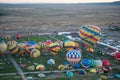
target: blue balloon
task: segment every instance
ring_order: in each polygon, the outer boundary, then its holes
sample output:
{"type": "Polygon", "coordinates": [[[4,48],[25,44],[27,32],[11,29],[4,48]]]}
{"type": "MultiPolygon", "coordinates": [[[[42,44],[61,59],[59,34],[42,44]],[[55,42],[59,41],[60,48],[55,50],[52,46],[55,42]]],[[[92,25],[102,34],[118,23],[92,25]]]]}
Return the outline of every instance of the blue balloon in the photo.
{"type": "Polygon", "coordinates": [[[29,46],[36,45],[36,42],[32,41],[28,41],[27,44],[29,46]]]}
{"type": "Polygon", "coordinates": [[[47,64],[52,65],[52,63],[49,59],[47,62],[47,64]]]}
{"type": "Polygon", "coordinates": [[[86,73],[87,72],[83,70],[79,70],[78,73],[78,74],[85,75],[86,73]]]}
{"type": "Polygon", "coordinates": [[[76,69],[80,68],[80,64],[78,63],[77,63],[72,66],[76,69]]]}
{"type": "Polygon", "coordinates": [[[66,73],[68,77],[72,77],[73,76],[73,72],[69,71],[66,72],[66,73]]]}
{"type": "Polygon", "coordinates": [[[120,79],[120,74],[114,74],[115,77],[120,79]]]}
{"type": "Polygon", "coordinates": [[[69,62],[64,62],[61,64],[65,65],[69,65],[69,62]]]}
{"type": "Polygon", "coordinates": [[[82,59],[81,61],[81,65],[86,68],[89,68],[90,66],[91,61],[88,59],[82,59]]]}

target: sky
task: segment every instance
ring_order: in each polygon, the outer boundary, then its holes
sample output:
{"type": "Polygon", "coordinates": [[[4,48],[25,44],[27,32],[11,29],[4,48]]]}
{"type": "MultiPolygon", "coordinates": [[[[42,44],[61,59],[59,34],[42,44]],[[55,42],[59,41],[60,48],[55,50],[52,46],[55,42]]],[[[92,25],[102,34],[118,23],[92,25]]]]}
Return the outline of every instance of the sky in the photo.
{"type": "Polygon", "coordinates": [[[0,3],[86,3],[99,2],[112,2],[117,0],[0,0],[0,3]]]}

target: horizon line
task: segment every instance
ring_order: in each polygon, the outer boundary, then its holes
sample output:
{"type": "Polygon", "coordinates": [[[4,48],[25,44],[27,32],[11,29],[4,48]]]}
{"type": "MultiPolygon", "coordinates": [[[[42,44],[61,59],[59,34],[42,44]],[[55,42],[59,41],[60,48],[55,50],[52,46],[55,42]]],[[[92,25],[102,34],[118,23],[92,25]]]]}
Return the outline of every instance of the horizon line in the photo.
{"type": "Polygon", "coordinates": [[[0,2],[0,4],[79,4],[77,3],[83,4],[96,3],[112,3],[117,1],[112,1],[110,2],[81,2],[69,3],[63,3],[51,2],[45,3],[47,2],[0,2]]]}

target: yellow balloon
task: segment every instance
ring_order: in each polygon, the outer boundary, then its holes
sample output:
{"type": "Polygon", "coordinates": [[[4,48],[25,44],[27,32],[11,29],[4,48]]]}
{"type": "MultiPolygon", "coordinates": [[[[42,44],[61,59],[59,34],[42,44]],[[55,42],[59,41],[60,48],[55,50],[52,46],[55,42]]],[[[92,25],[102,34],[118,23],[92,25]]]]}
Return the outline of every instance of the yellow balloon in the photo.
{"type": "Polygon", "coordinates": [[[58,66],[58,69],[63,70],[66,68],[65,66],[61,64],[61,65],[58,66]]]}
{"type": "Polygon", "coordinates": [[[45,70],[45,66],[40,64],[41,65],[37,65],[36,68],[36,70],[41,70],[41,71],[45,70]]]}
{"type": "Polygon", "coordinates": [[[14,54],[18,52],[18,46],[16,41],[12,40],[13,41],[8,41],[7,46],[8,52],[9,50],[11,54],[14,54]]]}
{"type": "Polygon", "coordinates": [[[92,73],[96,73],[98,71],[95,69],[91,69],[90,72],[92,73]]]}
{"type": "Polygon", "coordinates": [[[36,49],[34,49],[30,52],[30,56],[34,58],[38,58],[40,55],[40,51],[36,49]]]}
{"type": "Polygon", "coordinates": [[[64,47],[65,47],[67,51],[72,50],[75,48],[78,48],[79,46],[76,42],[72,41],[67,41],[65,42],[64,43],[64,47]]]}
{"type": "Polygon", "coordinates": [[[53,52],[51,53],[55,56],[60,49],[60,46],[56,43],[51,43],[49,46],[49,50],[53,52]]]}

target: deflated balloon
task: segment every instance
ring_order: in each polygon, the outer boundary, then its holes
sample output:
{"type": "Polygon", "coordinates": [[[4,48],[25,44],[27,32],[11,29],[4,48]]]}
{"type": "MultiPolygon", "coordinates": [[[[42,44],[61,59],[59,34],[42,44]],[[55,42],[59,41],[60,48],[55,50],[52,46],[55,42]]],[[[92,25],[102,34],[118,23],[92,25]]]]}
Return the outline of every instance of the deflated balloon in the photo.
{"type": "Polygon", "coordinates": [[[56,53],[57,54],[60,49],[60,46],[56,43],[52,43],[50,44],[49,45],[49,49],[55,57],[56,53]]]}

